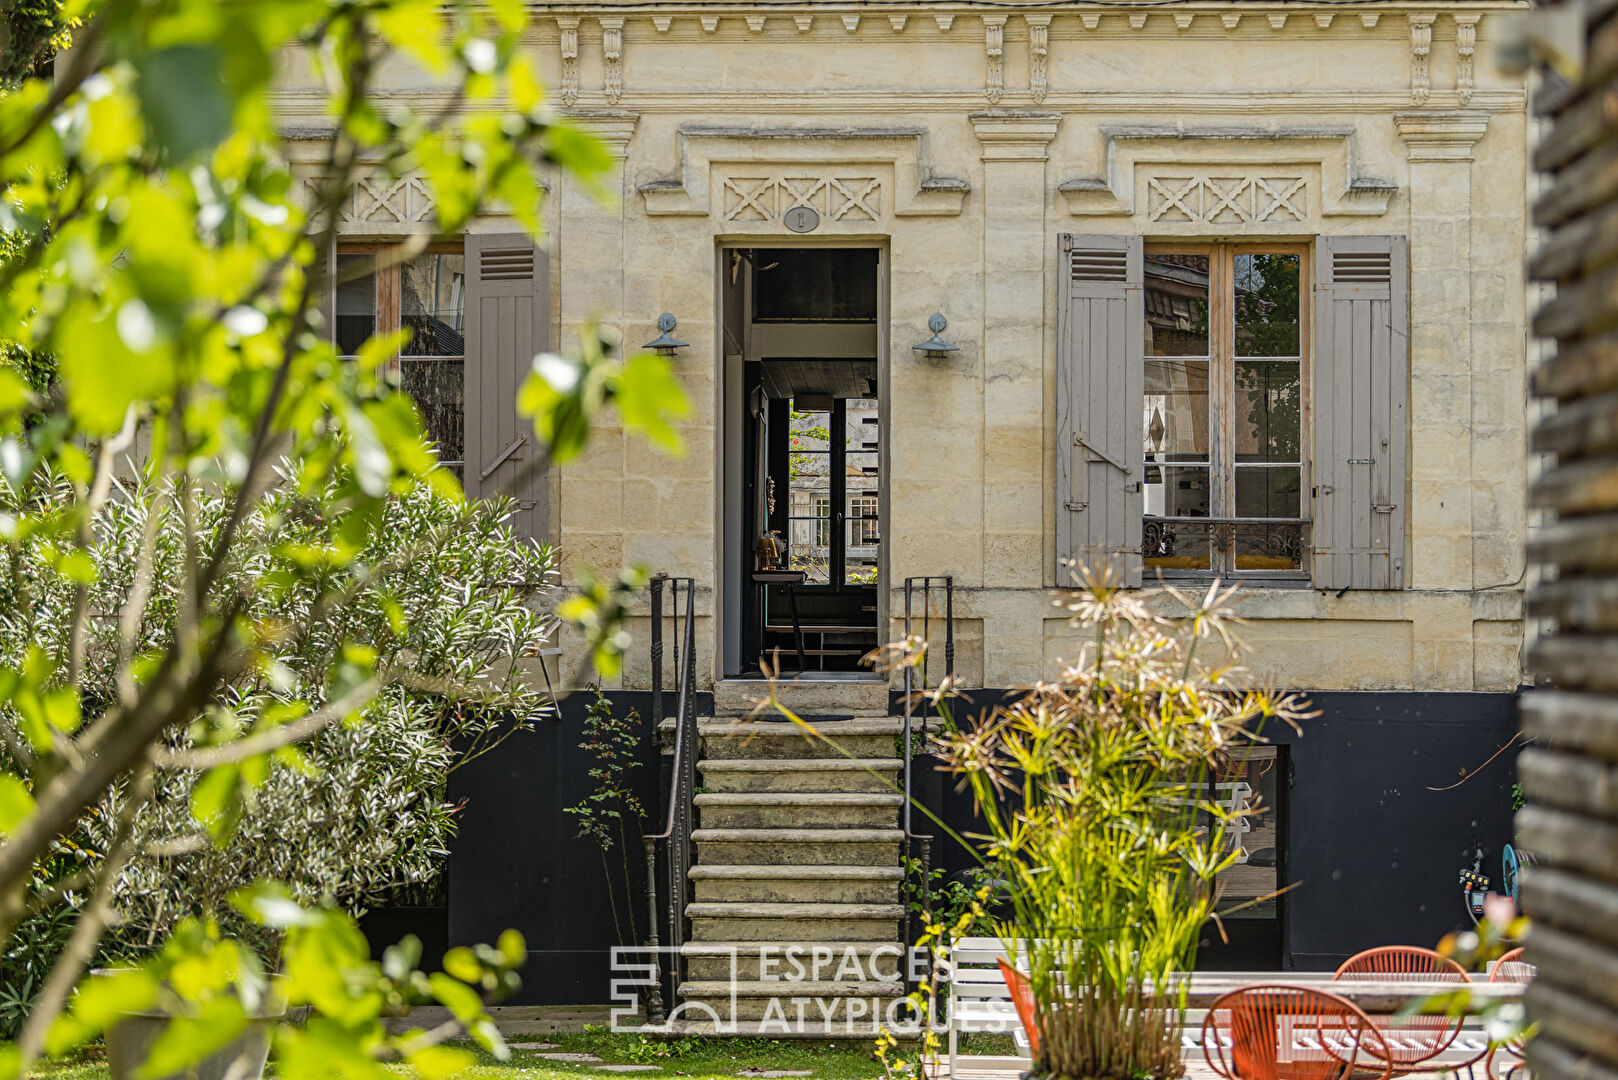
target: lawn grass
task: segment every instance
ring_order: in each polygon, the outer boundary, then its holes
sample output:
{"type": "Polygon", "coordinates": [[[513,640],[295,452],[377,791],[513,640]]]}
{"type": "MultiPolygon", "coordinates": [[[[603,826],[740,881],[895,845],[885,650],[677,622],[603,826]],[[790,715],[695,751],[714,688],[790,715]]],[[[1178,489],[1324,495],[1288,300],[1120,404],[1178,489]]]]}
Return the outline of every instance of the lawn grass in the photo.
{"type": "MultiPolygon", "coordinates": [[[[464,1075],[464,1080],[508,1080],[519,1075],[526,1080],[623,1080],[634,1077],[676,1076],[699,1080],[736,1080],[761,1070],[810,1071],[809,1080],[878,1080],[884,1072],[873,1054],[873,1042],[866,1038],[820,1042],[755,1037],[652,1039],[630,1032],[615,1033],[603,1028],[592,1028],[580,1033],[512,1037],[514,1043],[552,1043],[554,1050],[513,1049],[510,1061],[500,1062],[478,1048],[478,1064],[464,1075]],[[659,1072],[611,1073],[592,1063],[557,1062],[538,1055],[557,1052],[594,1054],[605,1064],[640,1064],[658,1066],[659,1072]]],[[[92,1047],[73,1058],[41,1065],[30,1072],[37,1080],[108,1080],[108,1071],[100,1047],[92,1047]]],[[[963,1036],[962,1053],[1001,1054],[1010,1052],[1010,1036],[963,1036]]],[[[412,1075],[408,1067],[398,1066],[401,1075],[412,1075]]],[[[273,1060],[268,1075],[275,1074],[273,1060]]]]}

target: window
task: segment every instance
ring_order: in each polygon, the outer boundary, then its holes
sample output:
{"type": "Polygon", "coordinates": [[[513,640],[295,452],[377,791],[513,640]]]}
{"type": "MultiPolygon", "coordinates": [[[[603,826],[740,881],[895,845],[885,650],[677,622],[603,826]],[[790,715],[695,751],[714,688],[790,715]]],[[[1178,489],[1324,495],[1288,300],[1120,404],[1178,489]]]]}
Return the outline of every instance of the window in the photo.
{"type": "Polygon", "coordinates": [[[871,495],[855,495],[850,497],[849,518],[851,524],[850,533],[850,546],[867,546],[879,544],[878,498],[871,495]]]}
{"type": "Polygon", "coordinates": [[[1271,245],[1164,245],[1145,248],[1142,555],[1145,567],[1165,572],[1258,573],[1303,576],[1305,550],[1303,424],[1307,355],[1306,248],[1271,245]]]}
{"type": "Polygon", "coordinates": [[[399,263],[384,256],[399,249],[373,245],[339,247],[333,303],[335,347],[341,356],[354,358],[368,337],[404,327],[413,332],[398,356],[388,358],[388,374],[399,388],[411,396],[422,415],[427,438],[438,448],[440,462],[464,482],[465,320],[466,259],[460,246],[434,247],[399,263]]]}

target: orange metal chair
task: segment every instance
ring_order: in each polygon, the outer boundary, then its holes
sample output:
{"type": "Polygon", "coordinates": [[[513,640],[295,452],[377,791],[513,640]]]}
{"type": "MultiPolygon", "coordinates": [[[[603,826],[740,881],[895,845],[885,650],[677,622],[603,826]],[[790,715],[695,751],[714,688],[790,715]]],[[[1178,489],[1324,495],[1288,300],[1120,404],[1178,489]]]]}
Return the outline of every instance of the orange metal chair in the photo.
{"type": "MultiPolygon", "coordinates": [[[[1536,968],[1524,960],[1524,949],[1519,947],[1504,954],[1496,963],[1490,972],[1488,982],[1493,983],[1527,983],[1532,981],[1536,973],[1536,968]]],[[[1485,1076],[1492,1079],[1495,1075],[1494,1070],[1497,1055],[1512,1059],[1504,1074],[1507,1078],[1524,1065],[1525,1041],[1520,1039],[1490,1049],[1484,1067],[1485,1076]]]]}
{"type": "Polygon", "coordinates": [[[1039,1060],[1040,1045],[1034,996],[1031,983],[1027,976],[1010,965],[1003,959],[997,959],[998,966],[1010,993],[1011,999],[1027,1036],[1031,1058],[1039,1060]]]}
{"type": "Polygon", "coordinates": [[[1323,990],[1278,984],[1243,987],[1215,1000],[1205,1019],[1202,1032],[1203,1052],[1210,1067],[1225,1080],[1345,1080],[1352,1075],[1389,1079],[1393,1072],[1382,1036],[1374,1021],[1352,1002],[1323,990]]]}
{"type": "MultiPolygon", "coordinates": [[[[1465,1060],[1438,1062],[1434,1060],[1451,1047],[1464,1025],[1464,1016],[1432,1015],[1380,1016],[1374,1017],[1384,1035],[1393,1074],[1450,1072],[1468,1068],[1484,1058],[1486,1049],[1465,1060]]],[[[1334,981],[1363,981],[1390,982],[1411,981],[1466,984],[1471,980],[1460,964],[1429,949],[1411,946],[1387,946],[1364,951],[1344,963],[1334,975],[1334,981]]]]}

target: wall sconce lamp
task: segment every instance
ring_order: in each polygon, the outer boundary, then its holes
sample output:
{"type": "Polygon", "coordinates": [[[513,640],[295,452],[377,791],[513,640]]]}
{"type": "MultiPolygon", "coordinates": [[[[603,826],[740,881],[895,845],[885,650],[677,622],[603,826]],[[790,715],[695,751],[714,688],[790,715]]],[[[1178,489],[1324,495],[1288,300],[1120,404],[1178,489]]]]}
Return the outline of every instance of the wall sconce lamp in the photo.
{"type": "Polygon", "coordinates": [[[688,344],[672,337],[671,333],[676,327],[676,319],[673,314],[665,312],[658,317],[657,326],[661,333],[659,337],[642,347],[650,349],[664,356],[673,357],[677,349],[687,347],[688,344]]]}
{"type": "Polygon", "coordinates": [[[932,332],[933,336],[927,340],[912,346],[913,350],[922,352],[928,360],[943,360],[948,358],[948,353],[959,352],[959,347],[945,341],[939,335],[948,327],[947,319],[940,313],[934,313],[928,319],[928,327],[932,332]]]}

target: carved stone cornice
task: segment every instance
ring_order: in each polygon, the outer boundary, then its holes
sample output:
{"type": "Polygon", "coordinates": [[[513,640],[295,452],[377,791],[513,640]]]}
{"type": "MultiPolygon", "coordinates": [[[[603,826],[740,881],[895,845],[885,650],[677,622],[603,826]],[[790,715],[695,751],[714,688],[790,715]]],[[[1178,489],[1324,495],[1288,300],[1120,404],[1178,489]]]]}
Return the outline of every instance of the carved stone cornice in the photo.
{"type": "Polygon", "coordinates": [[[1326,218],[1385,215],[1397,184],[1362,172],[1356,158],[1353,128],[1290,129],[1261,127],[1205,129],[1129,127],[1101,129],[1103,144],[1091,152],[1090,159],[1104,165],[1104,175],[1078,176],[1063,180],[1058,187],[1072,216],[1142,217],[1149,223],[1173,223],[1177,229],[1214,232],[1229,226],[1270,227],[1279,232],[1308,232],[1326,218]]]}
{"type": "Polygon", "coordinates": [[[1411,36],[1411,96],[1414,103],[1420,105],[1426,103],[1430,95],[1430,56],[1432,41],[1432,27],[1438,16],[1433,11],[1407,14],[1411,36]]]}
{"type": "Polygon", "coordinates": [[[556,20],[560,35],[559,46],[561,69],[559,96],[564,106],[571,106],[577,101],[579,89],[578,56],[578,30],[581,20],[574,16],[560,16],[556,20]]]}
{"type": "Polygon", "coordinates": [[[1482,18],[1482,12],[1453,13],[1456,31],[1457,64],[1456,69],[1456,88],[1458,97],[1462,105],[1470,104],[1475,89],[1474,72],[1474,60],[1476,45],[1477,26],[1482,18]]]}
{"type": "Polygon", "coordinates": [[[1407,159],[1412,162],[1452,162],[1472,160],[1474,144],[1487,132],[1489,114],[1478,110],[1435,111],[1397,113],[1394,118],[1397,129],[1407,148],[1407,159]]]}
{"type": "Polygon", "coordinates": [[[1030,42],[1030,91],[1036,103],[1044,101],[1048,88],[1048,53],[1049,29],[1053,16],[1049,14],[1038,15],[1029,14],[1023,16],[1029,30],[1030,42]]]}
{"type": "Polygon", "coordinates": [[[1042,161],[1047,160],[1049,143],[1055,138],[1062,119],[1061,114],[1025,112],[973,113],[969,118],[979,141],[982,161],[1042,161]]]}
{"type": "Polygon", "coordinates": [[[985,81],[985,98],[991,105],[1000,102],[1004,88],[1003,44],[1004,38],[1004,27],[1008,19],[1007,15],[983,15],[982,19],[985,35],[986,68],[985,81]]]}
{"type": "Polygon", "coordinates": [[[796,205],[808,205],[820,215],[819,232],[864,231],[889,225],[891,218],[959,215],[971,185],[963,178],[934,174],[926,156],[925,128],[817,128],[715,127],[695,125],[679,129],[679,164],[675,174],[642,179],[637,187],[648,215],[714,217],[730,232],[785,233],[784,212],[796,205]]]}
{"type": "Polygon", "coordinates": [[[603,16],[598,18],[603,33],[604,93],[609,103],[617,104],[622,92],[622,29],[626,20],[620,16],[603,16]]]}

